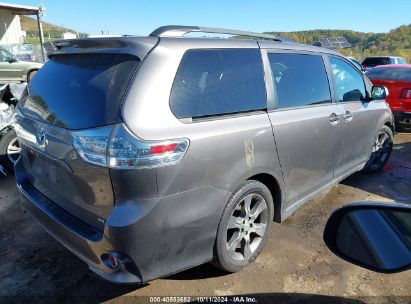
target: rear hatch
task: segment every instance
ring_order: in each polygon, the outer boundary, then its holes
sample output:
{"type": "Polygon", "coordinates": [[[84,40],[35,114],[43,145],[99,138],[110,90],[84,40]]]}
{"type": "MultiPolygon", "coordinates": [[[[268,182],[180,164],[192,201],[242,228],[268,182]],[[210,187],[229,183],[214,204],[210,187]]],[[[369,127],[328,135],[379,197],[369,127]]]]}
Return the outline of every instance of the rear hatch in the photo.
{"type": "Polygon", "coordinates": [[[16,118],[17,131],[22,148],[21,160],[25,177],[30,184],[47,198],[81,220],[101,230],[114,205],[114,196],[109,169],[103,166],[95,165],[82,159],[74,147],[73,141],[75,132],[121,123],[121,104],[130,83],[141,61],[157,41],[156,38],[118,38],[116,39],[93,39],[66,41],[60,42],[54,46],[54,52],[44,66],[31,81],[19,106],[16,118]]]}

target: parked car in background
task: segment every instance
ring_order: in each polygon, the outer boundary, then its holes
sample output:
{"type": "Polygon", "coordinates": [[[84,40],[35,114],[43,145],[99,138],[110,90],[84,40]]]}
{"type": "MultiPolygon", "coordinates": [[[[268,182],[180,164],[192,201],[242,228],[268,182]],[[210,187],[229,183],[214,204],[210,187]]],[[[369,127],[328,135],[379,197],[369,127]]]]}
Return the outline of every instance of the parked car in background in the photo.
{"type": "Polygon", "coordinates": [[[365,70],[368,70],[375,67],[380,65],[397,64],[405,64],[407,63],[405,59],[401,57],[395,56],[370,56],[372,57],[367,57],[362,61],[362,65],[365,70]]]}
{"type": "Polygon", "coordinates": [[[17,106],[15,127],[21,147],[21,156],[15,166],[16,181],[22,196],[22,207],[35,217],[45,229],[88,264],[91,269],[103,278],[116,282],[144,282],[211,261],[227,272],[239,271],[253,261],[264,247],[273,220],[280,222],[312,197],[357,171],[379,172],[388,160],[393,144],[393,116],[384,99],[387,91],[374,85],[340,53],[327,49],[287,42],[276,36],[220,29],[178,26],[157,28],[149,37],[127,37],[55,41],[47,62],[28,86],[27,94],[17,106]],[[268,40],[195,38],[179,37],[186,32],[206,32],[249,36],[268,40]]]}
{"type": "Polygon", "coordinates": [[[0,84],[16,82],[29,82],[35,74],[44,64],[32,61],[22,61],[17,58],[5,49],[0,46],[0,84]]]}
{"type": "Polygon", "coordinates": [[[352,57],[347,57],[361,72],[365,72],[365,70],[363,66],[361,64],[356,58],[352,57]]]}
{"type": "Polygon", "coordinates": [[[394,115],[395,120],[399,127],[411,128],[411,64],[406,64],[402,65],[390,65],[378,66],[366,72],[367,77],[369,78],[374,85],[384,86],[388,89],[389,93],[386,99],[394,115]]]}

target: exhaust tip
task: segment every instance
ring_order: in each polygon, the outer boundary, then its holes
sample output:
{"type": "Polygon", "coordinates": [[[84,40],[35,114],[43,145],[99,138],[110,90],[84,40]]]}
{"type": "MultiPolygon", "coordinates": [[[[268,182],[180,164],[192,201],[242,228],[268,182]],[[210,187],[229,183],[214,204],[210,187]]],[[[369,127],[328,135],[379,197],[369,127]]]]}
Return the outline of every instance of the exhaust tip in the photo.
{"type": "Polygon", "coordinates": [[[143,282],[141,274],[135,263],[133,262],[131,258],[124,254],[114,251],[104,253],[100,257],[102,262],[109,271],[102,271],[107,273],[105,274],[114,277],[113,281],[117,281],[118,279],[122,280],[126,277],[128,277],[127,281],[128,280],[132,280],[129,282],[143,282]]]}
{"type": "Polygon", "coordinates": [[[104,253],[101,257],[102,260],[106,267],[107,267],[113,270],[117,270],[119,269],[121,260],[117,257],[119,256],[117,253],[113,252],[105,254],[104,253]]]}
{"type": "Polygon", "coordinates": [[[114,255],[110,254],[108,256],[109,263],[111,268],[114,269],[118,269],[119,267],[119,263],[117,259],[114,255]]]}

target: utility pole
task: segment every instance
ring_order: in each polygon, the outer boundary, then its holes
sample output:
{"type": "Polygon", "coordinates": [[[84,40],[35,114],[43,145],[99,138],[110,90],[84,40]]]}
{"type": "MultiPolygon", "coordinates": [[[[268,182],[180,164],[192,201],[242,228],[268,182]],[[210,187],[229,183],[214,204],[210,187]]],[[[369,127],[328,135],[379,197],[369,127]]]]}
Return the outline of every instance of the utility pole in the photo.
{"type": "Polygon", "coordinates": [[[43,1],[44,0],[41,0],[41,4],[40,4],[38,13],[37,14],[37,19],[39,31],[39,36],[41,48],[41,53],[43,61],[44,63],[46,56],[44,48],[44,37],[42,25],[42,20],[44,16],[45,7],[43,1]]]}

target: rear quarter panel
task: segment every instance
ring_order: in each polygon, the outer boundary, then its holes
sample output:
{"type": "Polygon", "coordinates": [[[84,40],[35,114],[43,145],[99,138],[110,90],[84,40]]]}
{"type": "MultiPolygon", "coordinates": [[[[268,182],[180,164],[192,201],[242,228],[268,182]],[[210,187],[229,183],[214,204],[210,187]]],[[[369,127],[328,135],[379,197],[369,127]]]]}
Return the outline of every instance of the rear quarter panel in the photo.
{"type": "MultiPolygon", "coordinates": [[[[187,49],[203,48],[258,48],[256,41],[240,41],[236,46],[232,41],[222,40],[221,41],[190,38],[190,46],[185,45],[184,40],[162,38],[159,44],[143,61],[128,92],[122,110],[123,119],[130,131],[140,138],[146,140],[166,140],[176,138],[188,138],[190,142],[188,150],[183,159],[176,165],[156,169],[159,202],[154,208],[159,211],[155,214],[155,225],[149,223],[145,228],[145,235],[154,235],[161,247],[154,247],[146,254],[154,258],[153,265],[173,265],[168,267],[185,268],[202,263],[213,258],[213,247],[218,226],[224,209],[232,193],[237,190],[241,183],[255,174],[268,173],[275,177],[282,188],[282,177],[277,155],[270,121],[266,111],[257,111],[246,114],[206,119],[191,122],[178,120],[170,110],[169,98],[174,79],[182,57],[187,49]]],[[[157,275],[168,270],[158,269],[157,275]]],[[[140,205],[139,201],[135,199],[135,204],[140,205]]]]}
{"type": "Polygon", "coordinates": [[[281,171],[275,151],[274,139],[272,134],[270,121],[266,112],[254,113],[250,115],[240,115],[204,121],[185,123],[177,119],[170,110],[169,98],[174,79],[182,57],[187,50],[199,48],[203,49],[244,48],[258,48],[256,41],[228,41],[224,39],[220,41],[190,38],[189,46],[184,39],[172,39],[162,38],[157,46],[143,61],[125,100],[122,111],[124,122],[135,135],[145,140],[160,140],[187,137],[190,141],[190,146],[186,155],[179,165],[157,169],[159,196],[171,194],[206,185],[217,187],[232,192],[239,186],[240,182],[255,174],[269,172],[281,181],[281,171]]]}

